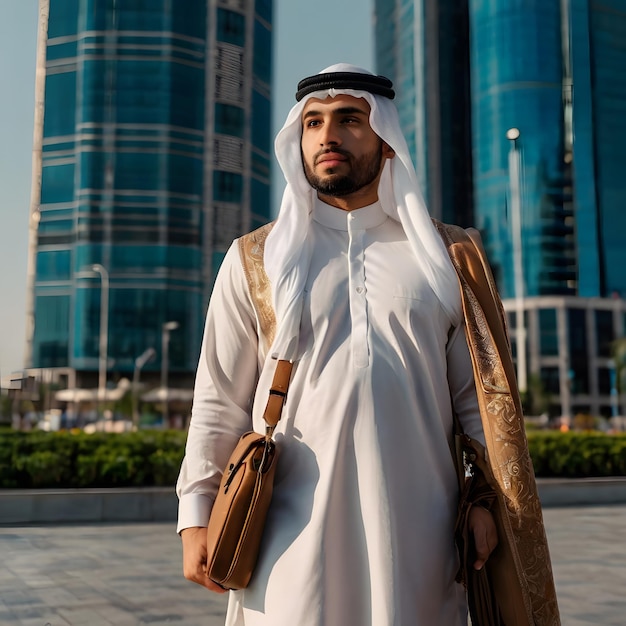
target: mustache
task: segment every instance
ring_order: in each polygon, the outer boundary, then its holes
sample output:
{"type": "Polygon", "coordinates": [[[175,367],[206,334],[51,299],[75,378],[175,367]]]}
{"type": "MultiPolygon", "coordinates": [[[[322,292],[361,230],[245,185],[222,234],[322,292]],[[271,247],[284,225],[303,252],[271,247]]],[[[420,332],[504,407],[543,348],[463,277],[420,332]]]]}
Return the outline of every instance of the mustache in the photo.
{"type": "Polygon", "coordinates": [[[331,153],[341,155],[351,160],[352,156],[350,152],[339,147],[334,147],[332,148],[326,148],[319,151],[314,155],[314,164],[317,164],[319,158],[327,154],[331,153]]]}

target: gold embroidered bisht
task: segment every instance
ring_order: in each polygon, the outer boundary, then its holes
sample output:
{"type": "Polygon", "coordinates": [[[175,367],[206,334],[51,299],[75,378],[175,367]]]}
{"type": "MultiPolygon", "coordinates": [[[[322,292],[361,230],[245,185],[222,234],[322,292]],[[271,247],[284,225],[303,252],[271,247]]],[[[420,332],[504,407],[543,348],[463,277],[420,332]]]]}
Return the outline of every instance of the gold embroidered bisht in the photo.
{"type": "MultiPolygon", "coordinates": [[[[487,451],[476,462],[497,496],[491,508],[498,530],[499,544],[490,557],[484,569],[497,615],[493,621],[473,625],[499,624],[503,626],[560,626],[560,621],[547,542],[535,480],[523,425],[523,417],[507,335],[505,317],[477,230],[442,224],[433,220],[446,245],[459,279],[466,325],[467,340],[473,365],[476,387],[487,451]]],[[[264,241],[274,224],[270,223],[239,239],[239,249],[243,267],[266,346],[272,343],[276,324],[271,297],[271,287],[263,266],[264,241]]]]}

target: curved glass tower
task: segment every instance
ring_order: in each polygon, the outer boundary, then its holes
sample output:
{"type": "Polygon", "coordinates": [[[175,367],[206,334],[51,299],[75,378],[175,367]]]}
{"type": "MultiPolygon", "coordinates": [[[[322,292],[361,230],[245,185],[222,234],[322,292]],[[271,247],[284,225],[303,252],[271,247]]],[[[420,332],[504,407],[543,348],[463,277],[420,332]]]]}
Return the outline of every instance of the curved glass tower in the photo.
{"type": "Polygon", "coordinates": [[[517,145],[521,153],[521,210],[523,265],[527,295],[575,293],[575,267],[571,201],[571,180],[566,180],[570,174],[571,153],[566,155],[563,78],[564,73],[561,37],[562,21],[559,3],[537,0],[521,3],[505,0],[490,2],[470,0],[471,38],[471,74],[472,88],[475,209],[476,225],[481,229],[501,293],[505,297],[514,297],[512,227],[508,194],[509,184],[507,131],[515,127],[521,133],[517,145]]]}
{"type": "Polygon", "coordinates": [[[272,6],[270,0],[169,1],[161,0],[41,0],[41,8],[49,11],[47,39],[42,34],[38,45],[46,47],[43,88],[45,112],[34,149],[41,149],[41,180],[32,205],[32,302],[28,312],[33,322],[26,367],[39,368],[71,368],[91,381],[98,368],[100,324],[103,298],[108,298],[108,370],[118,375],[132,373],[135,359],[151,346],[158,356],[146,369],[160,370],[163,324],[177,321],[169,343],[169,366],[174,374],[191,375],[195,369],[201,340],[203,318],[214,274],[232,238],[269,220],[271,37],[272,6]],[[102,266],[106,275],[93,271],[93,265],[102,266]]]}
{"type": "MultiPolygon", "coordinates": [[[[446,168],[435,169],[433,163],[450,163],[455,149],[472,165],[474,224],[480,229],[510,320],[512,349],[516,358],[520,384],[527,377],[529,391],[542,388],[547,406],[531,410],[562,416],[566,424],[576,413],[606,416],[624,414],[626,394],[618,398],[614,384],[616,374],[611,356],[612,342],[626,334],[626,175],[626,79],[626,6],[623,0],[441,0],[379,0],[375,3],[378,70],[394,78],[398,87],[398,103],[403,129],[416,156],[417,169],[427,189],[430,209],[437,206],[432,194],[445,179],[446,168]],[[521,254],[514,260],[515,232],[521,235],[521,254]],[[471,148],[460,139],[459,126],[471,134],[471,148]],[[470,97],[463,99],[461,86],[470,78],[470,97]],[[521,229],[514,229],[514,218],[520,206],[521,229]],[[460,18],[465,7],[469,23],[460,18]],[[456,126],[456,135],[445,134],[456,126]],[[461,61],[470,59],[465,71],[461,61]]],[[[462,169],[448,169],[448,190],[459,184],[462,169]]],[[[451,204],[440,194],[443,219],[459,220],[444,209],[451,204]]]]}

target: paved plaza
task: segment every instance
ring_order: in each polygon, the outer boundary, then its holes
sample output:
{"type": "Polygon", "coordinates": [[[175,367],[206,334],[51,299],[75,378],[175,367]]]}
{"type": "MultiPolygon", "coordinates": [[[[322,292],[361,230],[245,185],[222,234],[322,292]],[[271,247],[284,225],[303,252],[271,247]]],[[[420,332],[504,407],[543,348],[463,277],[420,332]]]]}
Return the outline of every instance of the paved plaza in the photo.
{"type": "MultiPolygon", "coordinates": [[[[31,527],[0,527],[0,626],[98,626],[146,624],[174,624],[184,626],[222,626],[226,597],[214,595],[184,580],[181,573],[181,547],[173,525],[168,523],[141,524],[54,525],[31,527]]],[[[626,626],[626,506],[609,507],[561,508],[548,509],[544,512],[555,573],[563,626],[626,626]]]]}

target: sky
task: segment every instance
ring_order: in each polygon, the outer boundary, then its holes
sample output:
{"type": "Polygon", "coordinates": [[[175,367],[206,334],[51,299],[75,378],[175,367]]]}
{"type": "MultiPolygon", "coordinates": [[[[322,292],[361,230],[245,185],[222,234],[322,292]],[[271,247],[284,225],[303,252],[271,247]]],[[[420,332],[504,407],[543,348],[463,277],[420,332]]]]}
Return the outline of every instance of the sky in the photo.
{"type": "MultiPolygon", "coordinates": [[[[0,83],[3,93],[0,97],[0,378],[22,369],[26,333],[25,322],[28,222],[32,170],[31,165],[34,106],[34,90],[38,0],[2,0],[2,18],[0,22],[0,83]]],[[[297,81],[337,62],[347,62],[373,70],[372,13],[371,0],[274,0],[274,32],[273,135],[279,130],[294,101],[297,81]]],[[[282,177],[275,166],[273,179],[275,183],[274,201],[278,202],[283,184],[282,177]]]]}

